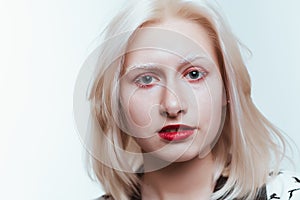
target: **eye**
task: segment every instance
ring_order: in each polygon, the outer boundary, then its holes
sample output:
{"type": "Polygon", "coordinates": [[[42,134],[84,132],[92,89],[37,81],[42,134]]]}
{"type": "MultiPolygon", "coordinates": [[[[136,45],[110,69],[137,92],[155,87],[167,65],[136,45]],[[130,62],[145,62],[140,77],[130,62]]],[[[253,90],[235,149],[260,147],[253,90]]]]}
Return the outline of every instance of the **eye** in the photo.
{"type": "Polygon", "coordinates": [[[135,82],[139,88],[140,87],[143,88],[153,86],[154,83],[158,81],[158,79],[151,75],[143,75],[139,77],[135,80],[135,82]]]}
{"type": "Polygon", "coordinates": [[[187,71],[184,75],[184,77],[190,81],[198,81],[205,77],[207,74],[207,72],[205,70],[196,68],[192,67],[194,68],[192,68],[188,70],[187,71]]]}

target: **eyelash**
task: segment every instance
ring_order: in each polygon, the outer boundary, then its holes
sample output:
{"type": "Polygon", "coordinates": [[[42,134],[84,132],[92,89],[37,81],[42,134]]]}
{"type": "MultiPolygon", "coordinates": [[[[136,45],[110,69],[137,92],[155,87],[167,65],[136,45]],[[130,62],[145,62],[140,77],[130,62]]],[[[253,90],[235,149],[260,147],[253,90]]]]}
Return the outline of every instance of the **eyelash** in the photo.
{"type": "MultiPolygon", "coordinates": [[[[187,79],[188,79],[189,82],[194,83],[198,82],[205,78],[207,76],[208,72],[202,68],[200,67],[193,67],[195,66],[191,67],[183,73],[183,77],[187,79]],[[189,75],[189,73],[193,72],[195,71],[201,74],[201,77],[200,77],[196,79],[189,79],[185,77],[188,75],[189,75]]],[[[153,75],[151,74],[143,74],[139,76],[134,80],[134,83],[140,88],[149,88],[153,86],[154,86],[155,82],[159,81],[160,80],[153,75]],[[150,78],[149,77],[151,78],[151,83],[143,83],[143,78],[148,78],[146,77],[150,78]]]]}
{"type": "Polygon", "coordinates": [[[137,78],[136,78],[134,82],[138,87],[143,88],[149,88],[153,86],[153,81],[152,82],[148,84],[146,83],[142,83],[142,79],[146,77],[151,77],[154,81],[155,83],[155,81],[159,81],[160,80],[153,75],[149,74],[143,74],[141,75],[137,78]]]}
{"type": "Polygon", "coordinates": [[[205,70],[199,67],[192,67],[190,68],[184,73],[183,77],[187,78],[186,77],[187,75],[192,72],[196,72],[195,71],[201,74],[201,77],[196,79],[190,79],[190,82],[198,82],[207,76],[208,72],[205,70]]]}

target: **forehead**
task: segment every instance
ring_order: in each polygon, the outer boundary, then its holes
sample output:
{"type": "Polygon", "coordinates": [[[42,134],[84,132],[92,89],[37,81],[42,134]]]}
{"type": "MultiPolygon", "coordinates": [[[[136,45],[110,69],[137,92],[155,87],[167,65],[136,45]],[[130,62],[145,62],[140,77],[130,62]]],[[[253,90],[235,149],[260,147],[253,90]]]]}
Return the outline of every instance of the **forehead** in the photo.
{"type": "Polygon", "coordinates": [[[199,55],[203,57],[206,57],[216,63],[216,54],[212,42],[211,38],[208,36],[207,31],[202,25],[190,20],[175,18],[171,18],[161,21],[163,22],[150,23],[138,29],[133,36],[127,49],[126,62],[130,64],[131,62],[136,61],[143,61],[150,60],[154,58],[159,55],[162,56],[175,55],[179,58],[184,58],[191,55],[199,55]]]}

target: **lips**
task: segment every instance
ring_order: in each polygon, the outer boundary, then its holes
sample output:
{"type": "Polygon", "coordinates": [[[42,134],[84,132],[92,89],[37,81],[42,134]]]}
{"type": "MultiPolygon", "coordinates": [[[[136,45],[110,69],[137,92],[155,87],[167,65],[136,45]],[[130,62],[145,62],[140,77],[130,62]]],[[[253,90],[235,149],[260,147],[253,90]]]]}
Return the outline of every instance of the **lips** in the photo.
{"type": "Polygon", "coordinates": [[[185,125],[176,124],[174,125],[169,125],[162,128],[158,133],[161,138],[168,141],[178,141],[183,140],[187,138],[193,134],[195,129],[195,128],[185,125]]]}

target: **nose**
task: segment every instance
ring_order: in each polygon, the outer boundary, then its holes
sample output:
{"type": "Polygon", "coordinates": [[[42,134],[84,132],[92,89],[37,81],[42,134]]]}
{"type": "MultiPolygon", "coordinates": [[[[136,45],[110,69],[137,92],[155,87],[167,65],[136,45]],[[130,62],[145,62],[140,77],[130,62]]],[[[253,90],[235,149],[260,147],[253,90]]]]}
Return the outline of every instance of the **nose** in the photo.
{"type": "Polygon", "coordinates": [[[181,115],[186,114],[187,110],[187,107],[183,95],[184,97],[183,93],[177,92],[173,89],[166,87],[164,87],[163,91],[162,91],[160,107],[160,114],[163,116],[170,118],[176,118],[181,115]]]}

